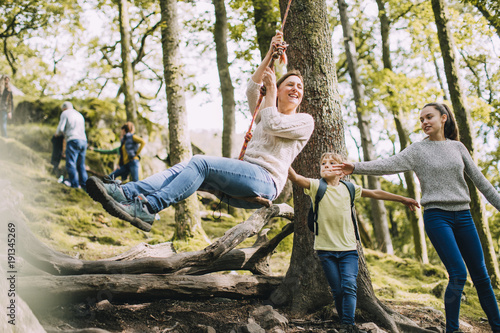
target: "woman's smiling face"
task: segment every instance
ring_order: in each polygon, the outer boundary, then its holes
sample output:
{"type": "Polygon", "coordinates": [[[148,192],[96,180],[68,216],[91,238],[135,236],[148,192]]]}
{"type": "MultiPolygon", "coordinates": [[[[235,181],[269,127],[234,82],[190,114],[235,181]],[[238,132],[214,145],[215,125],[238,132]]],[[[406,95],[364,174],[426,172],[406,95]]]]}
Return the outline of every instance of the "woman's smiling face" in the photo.
{"type": "Polygon", "coordinates": [[[447,115],[442,115],[437,109],[432,106],[427,106],[421,111],[420,116],[421,127],[425,134],[426,134],[430,137],[434,137],[442,132],[444,136],[444,125],[447,119],[447,115]]]}
{"type": "Polygon", "coordinates": [[[301,79],[297,76],[291,75],[282,82],[278,88],[277,94],[278,100],[278,105],[283,105],[283,106],[292,104],[296,107],[300,105],[303,95],[303,84],[301,79]]]}

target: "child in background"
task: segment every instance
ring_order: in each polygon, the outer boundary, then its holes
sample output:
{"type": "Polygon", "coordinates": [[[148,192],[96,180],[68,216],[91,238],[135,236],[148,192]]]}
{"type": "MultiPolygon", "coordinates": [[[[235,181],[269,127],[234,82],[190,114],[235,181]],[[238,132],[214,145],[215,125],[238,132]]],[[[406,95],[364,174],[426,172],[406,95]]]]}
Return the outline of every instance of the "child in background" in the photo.
{"type": "MultiPolygon", "coordinates": [[[[351,215],[351,201],[348,188],[339,182],[343,172],[331,170],[333,165],[343,163],[343,159],[341,155],[334,153],[324,153],[320,159],[321,167],[320,175],[326,182],[328,186],[324,196],[321,200],[318,207],[318,234],[315,238],[314,249],[317,253],[334,297],[336,309],[341,320],[341,328],[340,333],[361,332],[354,324],[354,319],[357,295],[358,256],[355,231],[351,215]]],[[[381,200],[388,200],[402,203],[413,210],[420,206],[416,200],[397,195],[380,190],[367,190],[355,185],[355,200],[365,197],[381,200]]],[[[314,203],[320,180],[307,178],[297,174],[291,167],[289,173],[289,179],[295,184],[304,189],[305,194],[309,195],[314,203]]]]}
{"type": "Polygon", "coordinates": [[[120,176],[122,180],[126,180],[130,173],[131,179],[134,182],[139,180],[139,155],[145,145],[145,141],[133,133],[135,133],[135,128],[132,122],[127,122],[122,126],[120,135],[121,143],[120,147],[115,148],[111,150],[95,149],[91,149],[96,152],[104,154],[119,154],[120,157],[119,162],[119,167],[109,175],[110,178],[115,179],[120,176]]]}

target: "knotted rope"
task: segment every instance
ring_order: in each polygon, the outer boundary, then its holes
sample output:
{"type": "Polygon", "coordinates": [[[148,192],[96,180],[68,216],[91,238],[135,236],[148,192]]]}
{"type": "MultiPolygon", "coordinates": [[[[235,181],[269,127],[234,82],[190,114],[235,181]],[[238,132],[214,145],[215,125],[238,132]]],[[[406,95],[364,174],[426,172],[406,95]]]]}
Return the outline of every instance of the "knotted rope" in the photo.
{"type": "MultiPolygon", "coordinates": [[[[260,90],[260,94],[257,102],[249,128],[245,135],[245,139],[239,156],[239,160],[243,160],[247,147],[248,143],[252,137],[252,128],[260,108],[263,98],[266,94],[266,89],[263,85],[260,90]]],[[[280,59],[282,63],[287,64],[287,59],[285,51],[288,45],[284,41],[280,44],[273,46],[273,52],[269,67],[273,70],[275,60],[280,59]]],[[[289,0],[285,13],[282,26],[279,32],[283,32],[283,28],[284,28],[292,0],[289,0]]]]}

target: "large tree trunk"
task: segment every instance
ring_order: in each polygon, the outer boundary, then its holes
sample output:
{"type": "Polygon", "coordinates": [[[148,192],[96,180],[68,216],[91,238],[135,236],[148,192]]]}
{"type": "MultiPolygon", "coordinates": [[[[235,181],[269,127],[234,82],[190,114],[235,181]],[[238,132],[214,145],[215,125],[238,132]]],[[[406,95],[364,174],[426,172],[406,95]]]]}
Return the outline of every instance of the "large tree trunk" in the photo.
{"type": "MultiPolygon", "coordinates": [[[[444,62],[445,71],[452,103],[460,133],[460,140],[467,148],[475,160],[474,133],[471,124],[471,118],[465,102],[465,96],[460,81],[458,70],[459,69],[455,55],[453,35],[449,27],[447,16],[447,8],[444,0],[432,0],[432,6],[434,13],[440,46],[444,62]]],[[[487,268],[492,281],[493,286],[500,287],[500,273],[498,263],[494,249],[488,222],[483,202],[479,192],[470,179],[466,176],[471,198],[471,212],[481,240],[487,268]]]]}
{"type": "Polygon", "coordinates": [[[131,57],[130,53],[131,49],[130,23],[129,21],[128,10],[129,4],[128,0],[118,0],[121,43],[121,54],[122,64],[121,64],[123,76],[123,91],[125,99],[125,107],[127,120],[136,123],[137,119],[137,104],[135,98],[134,75],[131,57]]]}
{"type": "MultiPolygon", "coordinates": [[[[355,37],[349,21],[347,10],[347,3],[343,0],[338,0],[341,20],[343,31],[346,54],[353,92],[358,120],[358,127],[360,132],[364,161],[370,161],[375,159],[375,151],[372,140],[369,125],[370,120],[366,110],[364,89],[359,74],[357,53],[355,43],[355,37]]],[[[394,254],[392,242],[389,231],[387,219],[387,212],[383,201],[374,199],[371,199],[372,220],[378,248],[383,252],[390,254],[394,254]]],[[[374,176],[368,176],[368,188],[376,190],[381,189],[379,178],[374,176]]]]}
{"type": "MultiPolygon", "coordinates": [[[[177,0],[160,0],[162,27],[162,42],[165,86],[168,106],[169,128],[170,160],[173,165],[190,159],[192,155],[187,116],[186,104],[183,83],[183,77],[180,51],[179,47],[180,39],[180,26],[178,22],[177,9],[177,0]]],[[[186,239],[198,235],[205,236],[201,223],[199,211],[199,204],[195,194],[185,200],[174,205],[175,209],[176,230],[174,235],[174,239],[186,239]]]]}
{"type": "MultiPolygon", "coordinates": [[[[332,51],[331,32],[329,28],[326,5],[324,1],[310,0],[297,0],[292,2],[284,30],[285,40],[290,44],[288,48],[289,69],[299,69],[304,77],[305,92],[300,111],[310,113],[315,118],[315,129],[310,140],[293,165],[299,174],[312,178],[319,176],[319,158],[323,152],[334,151],[345,154],[344,130],[332,51]]],[[[310,199],[294,185],[295,234],[290,266],[283,283],[271,297],[273,303],[290,305],[291,314],[299,315],[331,302],[332,298],[319,261],[313,250],[313,236],[305,225],[310,199]]],[[[281,13],[285,11],[288,1],[280,0],[281,13]]]]}
{"type": "Polygon", "coordinates": [[[228,59],[227,38],[227,15],[224,0],[213,0],[216,20],[214,30],[214,38],[216,46],[217,62],[222,97],[223,119],[222,148],[222,156],[230,158],[232,151],[232,143],[235,132],[235,110],[234,89],[230,75],[228,59]]]}
{"type": "MultiPolygon", "coordinates": [[[[420,211],[412,211],[408,208],[406,208],[406,213],[411,224],[416,257],[425,264],[429,262],[427,251],[427,246],[425,238],[425,233],[422,215],[420,211]]],[[[381,31],[383,55],[383,63],[385,69],[392,71],[392,66],[389,37],[390,35],[390,26],[391,22],[387,14],[385,7],[385,2],[382,0],[377,0],[381,25],[381,31]]],[[[410,141],[408,133],[404,127],[401,120],[401,109],[390,105],[388,107],[393,114],[400,143],[400,150],[404,149],[408,146],[410,141]]],[[[405,180],[407,185],[407,196],[418,200],[420,196],[418,192],[414,176],[412,171],[404,173],[405,180]]]]}

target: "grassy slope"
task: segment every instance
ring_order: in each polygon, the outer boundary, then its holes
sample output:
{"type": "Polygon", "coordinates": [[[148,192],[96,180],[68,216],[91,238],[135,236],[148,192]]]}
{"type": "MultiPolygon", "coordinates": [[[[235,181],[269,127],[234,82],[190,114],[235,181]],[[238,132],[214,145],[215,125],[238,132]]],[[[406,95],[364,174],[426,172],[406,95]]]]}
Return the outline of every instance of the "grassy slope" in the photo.
{"type": "MultiPolygon", "coordinates": [[[[27,216],[33,231],[40,239],[53,248],[69,255],[89,260],[110,257],[126,251],[133,246],[143,242],[154,244],[169,241],[173,233],[173,209],[169,208],[161,212],[161,221],[157,222],[151,233],[145,233],[105,213],[100,204],[93,202],[83,190],[72,189],[56,182],[55,176],[50,174],[50,166],[47,162],[50,158],[50,137],[54,130],[34,125],[14,128],[11,135],[24,143],[14,139],[5,140],[0,138],[0,181],[9,181],[20,192],[24,195],[22,206],[23,213],[27,216]],[[24,144],[34,148],[36,152],[24,144]]],[[[399,302],[414,302],[443,311],[442,297],[436,297],[431,291],[438,285],[445,285],[446,273],[442,266],[424,265],[410,259],[404,259],[365,249],[374,288],[379,298],[399,302]]],[[[479,305],[475,290],[469,282],[466,287],[461,316],[476,321],[485,316],[479,305]]],[[[292,237],[288,237],[278,248],[277,253],[273,255],[272,264],[275,275],[283,275],[287,269],[291,251],[292,237]]],[[[244,217],[240,217],[232,220],[204,221],[203,227],[211,239],[215,239],[244,217]]],[[[201,241],[190,244],[174,244],[178,251],[197,250],[207,245],[201,241]]],[[[278,221],[269,235],[272,236],[287,221],[278,221]]],[[[250,246],[253,241],[248,239],[242,246],[250,246]]]]}

